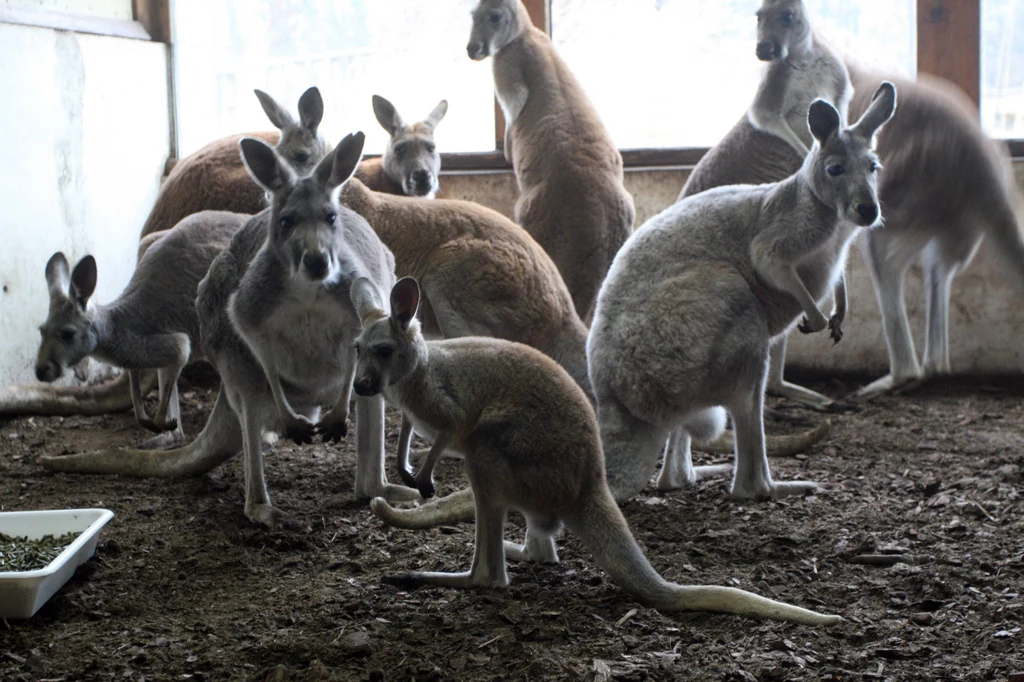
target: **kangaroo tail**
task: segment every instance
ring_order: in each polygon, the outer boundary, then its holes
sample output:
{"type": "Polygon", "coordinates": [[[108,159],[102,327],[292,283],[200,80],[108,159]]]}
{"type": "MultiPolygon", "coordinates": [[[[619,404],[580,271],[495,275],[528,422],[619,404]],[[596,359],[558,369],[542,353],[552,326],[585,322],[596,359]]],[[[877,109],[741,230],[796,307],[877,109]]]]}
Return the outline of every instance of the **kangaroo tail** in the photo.
{"type": "Polygon", "coordinates": [[[814,626],[835,624],[843,620],[838,616],[821,614],[731,587],[678,585],[665,580],[651,565],[634,539],[625,520],[606,486],[597,485],[582,494],[575,506],[565,518],[566,526],[579,537],[614,582],[644,605],[666,612],[683,611],[706,611],[777,620],[814,626]]]}
{"type": "Polygon", "coordinates": [[[472,490],[468,488],[444,497],[432,499],[428,502],[410,509],[399,509],[391,506],[385,499],[378,497],[373,499],[370,504],[371,511],[388,525],[399,528],[418,530],[431,528],[442,525],[473,521],[475,517],[475,504],[472,490]]]}
{"type": "Polygon", "coordinates": [[[1011,176],[1004,184],[1003,201],[994,202],[988,206],[990,218],[988,220],[986,235],[992,242],[993,249],[990,250],[997,254],[1008,268],[1018,288],[1024,290],[1024,237],[1021,233],[1020,225],[1024,216],[1024,203],[1011,176]]]}
{"type": "MultiPolygon", "coordinates": [[[[45,415],[58,416],[106,414],[128,410],[132,407],[127,371],[114,379],[94,386],[56,386],[45,384],[25,384],[6,387],[0,390],[0,415],[45,415]]],[[[144,384],[143,388],[147,393],[155,382],[150,381],[148,385],[144,384]]]]}
{"type": "Polygon", "coordinates": [[[199,475],[211,470],[240,452],[242,448],[242,434],[237,418],[229,405],[224,391],[222,390],[203,430],[193,442],[182,448],[166,451],[134,450],[112,450],[61,456],[41,456],[38,461],[44,468],[54,471],[99,474],[115,474],[137,477],[175,478],[199,475]]]}
{"type": "MultiPolygon", "coordinates": [[[[795,434],[766,436],[766,447],[768,455],[782,457],[791,456],[804,452],[822,439],[829,433],[831,422],[826,419],[813,429],[795,434]]],[[[732,454],[734,450],[734,437],[732,432],[726,432],[711,443],[698,445],[695,449],[712,454],[732,454]]]]}

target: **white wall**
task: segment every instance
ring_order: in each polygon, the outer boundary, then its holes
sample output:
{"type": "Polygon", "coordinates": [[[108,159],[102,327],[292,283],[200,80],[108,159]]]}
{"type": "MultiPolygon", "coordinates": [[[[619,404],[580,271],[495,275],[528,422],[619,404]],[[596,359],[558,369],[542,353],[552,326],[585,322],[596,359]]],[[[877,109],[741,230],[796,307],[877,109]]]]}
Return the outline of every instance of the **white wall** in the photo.
{"type": "Polygon", "coordinates": [[[123,289],[133,270],[139,231],[156,196],[165,161],[169,154],[169,124],[165,45],[0,23],[0,132],[0,206],[0,336],[0,385],[31,380],[39,336],[34,329],[46,318],[48,299],[43,272],[46,261],[56,250],[63,250],[71,262],[92,253],[98,261],[99,277],[96,300],[109,301],[123,289]]]}

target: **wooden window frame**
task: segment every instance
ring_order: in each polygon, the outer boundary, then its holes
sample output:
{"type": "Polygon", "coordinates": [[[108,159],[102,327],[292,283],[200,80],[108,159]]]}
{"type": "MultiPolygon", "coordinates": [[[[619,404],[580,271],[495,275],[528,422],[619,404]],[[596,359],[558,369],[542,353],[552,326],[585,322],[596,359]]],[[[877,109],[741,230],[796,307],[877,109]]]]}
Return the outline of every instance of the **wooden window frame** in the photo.
{"type": "Polygon", "coordinates": [[[133,20],[110,18],[70,12],[49,10],[26,6],[0,7],[0,23],[4,23],[69,31],[97,35],[166,43],[171,43],[170,0],[133,0],[133,20]]]}

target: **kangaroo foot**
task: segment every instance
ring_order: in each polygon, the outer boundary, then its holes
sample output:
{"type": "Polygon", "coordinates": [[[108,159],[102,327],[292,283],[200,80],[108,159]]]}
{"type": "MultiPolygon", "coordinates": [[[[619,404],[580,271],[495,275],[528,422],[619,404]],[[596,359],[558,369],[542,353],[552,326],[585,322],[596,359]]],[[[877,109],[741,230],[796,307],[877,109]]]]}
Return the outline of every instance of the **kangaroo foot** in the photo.
{"type": "Polygon", "coordinates": [[[182,430],[173,430],[161,433],[139,444],[138,448],[144,450],[166,450],[175,448],[181,446],[185,439],[182,430]]]}
{"type": "Polygon", "coordinates": [[[786,497],[799,496],[818,491],[820,487],[817,483],[810,481],[787,481],[781,482],[769,481],[761,485],[754,484],[746,485],[734,484],[731,492],[732,496],[738,499],[760,500],[779,499],[786,497]]]}
{"type": "Polygon", "coordinates": [[[917,376],[902,377],[897,379],[891,373],[863,387],[854,394],[854,399],[861,400],[870,400],[886,394],[893,394],[908,390],[917,386],[922,382],[921,378],[917,376]]]}
{"type": "Polygon", "coordinates": [[[693,467],[690,472],[693,476],[687,476],[686,472],[672,467],[664,467],[657,480],[656,486],[658,491],[669,491],[695,485],[699,481],[715,476],[726,475],[732,473],[732,464],[705,465],[693,467]]]}
{"type": "Polygon", "coordinates": [[[269,504],[256,504],[254,505],[246,505],[245,515],[251,521],[265,526],[270,529],[298,530],[299,526],[298,522],[281,511],[269,504]]]}

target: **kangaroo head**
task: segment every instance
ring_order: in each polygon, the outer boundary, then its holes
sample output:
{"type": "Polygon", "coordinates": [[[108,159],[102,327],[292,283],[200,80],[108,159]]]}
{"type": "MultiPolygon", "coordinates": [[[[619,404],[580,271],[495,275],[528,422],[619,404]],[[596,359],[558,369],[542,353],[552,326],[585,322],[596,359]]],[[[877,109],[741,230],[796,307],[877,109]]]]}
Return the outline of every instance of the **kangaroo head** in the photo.
{"type": "Polygon", "coordinates": [[[401,186],[403,193],[409,196],[422,196],[433,198],[438,189],[438,177],[441,161],[434,139],[434,129],[446,114],[448,103],[443,99],[423,121],[406,124],[391,102],[377,94],[372,99],[374,112],[379,124],[391,135],[382,157],[382,163],[385,174],[401,186]]]}
{"type": "Polygon", "coordinates": [[[873,227],[880,224],[881,215],[878,202],[877,171],[881,168],[874,150],[876,134],[893,115],[896,105],[896,88],[890,83],[884,81],[875,94],[872,103],[858,122],[844,129],[840,115],[832,105],[820,98],[811,103],[808,114],[808,125],[815,140],[800,172],[805,175],[815,196],[825,204],[835,206],[841,219],[862,227],[873,227]]]}
{"type": "Polygon", "coordinates": [[[481,0],[472,12],[473,23],[467,50],[468,56],[476,62],[494,54],[519,36],[532,25],[528,12],[519,0],[481,0]]]}
{"type": "Polygon", "coordinates": [[[812,43],[812,32],[803,0],[762,0],[762,7],[757,11],[758,31],[756,54],[758,59],[765,62],[784,61],[793,53],[802,53],[810,50],[812,43]]]}
{"type": "Polygon", "coordinates": [[[244,138],[240,143],[244,162],[251,175],[271,196],[270,223],[268,229],[268,245],[279,261],[287,265],[292,276],[301,276],[312,282],[331,282],[340,271],[339,257],[343,244],[343,221],[357,219],[353,212],[338,203],[338,190],[352,175],[360,160],[364,141],[364,133],[358,132],[346,136],[332,153],[322,160],[310,176],[299,179],[290,166],[282,161],[274,149],[257,139],[244,138]]]}
{"type": "Polygon", "coordinates": [[[97,278],[96,262],[92,256],[83,257],[70,273],[68,263],[63,253],[57,252],[47,262],[45,273],[50,298],[49,313],[46,321],[40,326],[41,340],[35,370],[36,376],[40,381],[51,382],[59,378],[67,367],[75,364],[94,351],[99,343],[93,323],[93,313],[88,307],[88,302],[95,289],[97,278]]]}
{"type": "Polygon", "coordinates": [[[427,348],[416,317],[420,302],[420,292],[417,280],[407,276],[395,283],[390,295],[390,315],[379,292],[371,281],[361,277],[352,284],[350,294],[363,328],[355,343],[357,354],[357,366],[353,386],[357,395],[366,397],[376,395],[386,387],[395,384],[425,362],[427,357],[427,348]]]}
{"type": "Polygon", "coordinates": [[[329,147],[318,131],[323,115],[323,100],[317,87],[311,87],[304,92],[298,103],[299,118],[298,122],[268,94],[258,89],[254,91],[270,121],[281,131],[281,137],[275,149],[292,167],[300,178],[307,176],[328,153],[329,147]]]}

